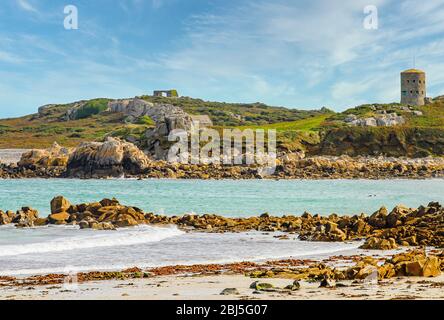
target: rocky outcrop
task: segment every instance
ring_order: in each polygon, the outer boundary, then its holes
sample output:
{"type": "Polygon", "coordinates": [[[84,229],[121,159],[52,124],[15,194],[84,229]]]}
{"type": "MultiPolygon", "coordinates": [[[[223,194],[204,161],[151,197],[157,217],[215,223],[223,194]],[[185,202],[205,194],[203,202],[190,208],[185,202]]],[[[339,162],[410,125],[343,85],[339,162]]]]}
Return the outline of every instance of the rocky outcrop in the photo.
{"type": "Polygon", "coordinates": [[[381,179],[401,177],[408,178],[426,178],[443,176],[444,172],[444,158],[436,158],[432,157],[411,159],[390,157],[351,157],[343,155],[338,157],[332,156],[328,156],[308,157],[303,159],[283,162],[277,166],[276,171],[273,177],[285,178],[318,179],[336,179],[340,178],[369,179],[381,179]]]}
{"type": "MultiPolygon", "coordinates": [[[[339,216],[335,213],[328,216],[312,215],[306,212],[300,216],[292,216],[274,217],[265,213],[260,216],[245,218],[232,218],[209,214],[199,215],[167,216],[144,212],[139,208],[121,205],[117,199],[104,199],[99,202],[73,205],[61,195],[51,200],[51,215],[46,219],[39,219],[38,225],[47,224],[78,224],[82,229],[87,228],[106,230],[121,227],[131,227],[139,224],[176,225],[182,229],[206,232],[241,232],[254,230],[265,232],[282,232],[297,233],[300,239],[306,241],[334,241],[338,242],[367,239],[361,249],[373,249],[384,250],[395,249],[401,246],[423,246],[444,247],[444,209],[439,203],[433,202],[426,207],[422,206],[416,209],[410,209],[403,206],[397,206],[388,214],[384,207],[369,216],[363,214],[351,216],[339,216]]],[[[30,225],[38,218],[38,212],[29,208],[23,208],[15,214],[0,212],[0,224],[15,223],[30,225]]]]}
{"type": "Polygon", "coordinates": [[[89,178],[114,177],[118,177],[125,174],[136,175],[143,174],[149,166],[151,160],[141,150],[131,143],[123,141],[117,138],[108,137],[104,142],[85,142],[78,146],[71,155],[68,161],[66,174],[70,177],[89,178]]]}
{"type": "Polygon", "coordinates": [[[321,143],[312,150],[309,154],[326,155],[372,156],[383,155],[397,157],[408,157],[415,158],[426,157],[430,155],[444,155],[444,130],[437,128],[388,127],[345,127],[341,128],[332,129],[323,134],[321,139],[321,143]]]}
{"type": "Polygon", "coordinates": [[[134,121],[143,116],[149,116],[155,123],[155,128],[147,130],[141,144],[144,151],[159,160],[166,160],[169,148],[173,144],[168,139],[170,132],[176,129],[182,129],[188,132],[191,128],[192,122],[192,118],[179,107],[173,105],[165,104],[151,103],[141,99],[128,99],[111,101],[108,105],[110,112],[121,112],[127,116],[128,121],[134,121]]]}
{"type": "Polygon", "coordinates": [[[444,265],[444,254],[428,254],[422,250],[413,250],[404,253],[396,254],[380,261],[372,257],[365,256],[357,258],[355,265],[348,267],[331,267],[322,262],[316,262],[303,267],[288,268],[273,268],[273,270],[251,270],[245,275],[255,278],[287,278],[299,280],[316,280],[321,282],[321,287],[335,287],[335,281],[349,280],[366,281],[370,282],[398,277],[435,277],[441,275],[444,265]]]}
{"type": "Polygon", "coordinates": [[[69,155],[72,150],[67,148],[61,147],[56,141],[50,148],[46,149],[34,149],[26,152],[22,154],[21,158],[18,164],[19,167],[30,168],[38,168],[61,167],[65,167],[68,161],[69,155]]]}
{"type": "Polygon", "coordinates": [[[406,122],[403,116],[399,116],[395,113],[388,114],[381,114],[374,117],[363,118],[359,118],[354,115],[350,115],[343,120],[348,124],[352,126],[375,127],[381,126],[386,127],[402,125],[406,122]]]}
{"type": "Polygon", "coordinates": [[[4,212],[0,210],[0,226],[12,223],[17,227],[21,228],[30,227],[34,227],[35,225],[39,225],[39,215],[37,210],[28,207],[24,207],[15,213],[11,211],[4,212]]]}
{"type": "MultiPolygon", "coordinates": [[[[265,178],[280,179],[384,179],[399,178],[420,179],[444,177],[444,158],[433,157],[412,159],[385,157],[355,157],[343,156],[337,157],[327,156],[309,157],[305,158],[303,153],[279,154],[274,173],[270,175],[262,175],[263,167],[256,165],[221,165],[217,164],[203,165],[172,163],[164,161],[150,161],[148,168],[144,166],[147,170],[139,170],[137,165],[135,170],[117,170],[124,173],[126,177],[149,178],[205,179],[261,179],[265,178]]],[[[66,172],[66,167],[24,167],[13,164],[0,164],[0,178],[68,177],[75,173],[74,177],[86,178],[116,176],[108,174],[110,166],[99,172],[89,171],[86,175],[83,168],[66,172]]],[[[95,153],[104,143],[85,143],[78,148],[77,156],[81,153],[95,153]]],[[[95,157],[89,158],[85,156],[83,160],[94,168],[102,168],[94,165],[95,157]]],[[[145,158],[139,150],[133,145],[131,153],[140,155],[140,159],[145,158]]],[[[116,168],[122,168],[119,163],[116,168]]],[[[144,164],[146,160],[141,160],[144,164]]]]}

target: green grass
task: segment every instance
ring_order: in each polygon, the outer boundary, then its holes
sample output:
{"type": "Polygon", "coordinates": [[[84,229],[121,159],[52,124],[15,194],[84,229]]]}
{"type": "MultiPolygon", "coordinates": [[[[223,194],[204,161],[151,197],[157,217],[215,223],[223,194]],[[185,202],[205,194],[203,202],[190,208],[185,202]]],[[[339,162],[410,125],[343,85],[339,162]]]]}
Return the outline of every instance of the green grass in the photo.
{"type": "Polygon", "coordinates": [[[419,127],[423,128],[427,127],[444,129],[444,102],[437,102],[430,105],[424,106],[419,108],[423,112],[423,116],[412,116],[408,117],[408,125],[414,127],[419,127]]]}
{"type": "Polygon", "coordinates": [[[243,129],[266,129],[264,130],[274,129],[279,132],[295,131],[306,132],[315,131],[319,131],[322,127],[323,122],[330,117],[330,114],[325,114],[294,121],[269,124],[262,125],[244,126],[239,126],[236,128],[243,129]]]}

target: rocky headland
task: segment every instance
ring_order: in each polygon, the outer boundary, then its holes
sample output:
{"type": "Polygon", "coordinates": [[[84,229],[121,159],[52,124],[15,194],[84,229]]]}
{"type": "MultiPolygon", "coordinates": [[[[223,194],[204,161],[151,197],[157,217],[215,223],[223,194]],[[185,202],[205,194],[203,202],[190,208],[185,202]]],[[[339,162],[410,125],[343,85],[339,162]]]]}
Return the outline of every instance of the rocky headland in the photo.
{"type": "Polygon", "coordinates": [[[0,164],[0,178],[33,178],[37,177],[48,178],[111,178],[115,177],[142,178],[205,179],[354,179],[380,179],[403,178],[415,179],[438,178],[444,177],[444,157],[432,157],[412,159],[408,158],[380,157],[318,156],[306,158],[303,153],[280,153],[277,158],[275,171],[270,175],[262,166],[256,165],[183,164],[157,160],[146,154],[134,144],[117,138],[108,137],[104,142],[84,142],[76,148],[63,148],[56,143],[48,149],[31,150],[23,154],[18,164],[0,164]]]}

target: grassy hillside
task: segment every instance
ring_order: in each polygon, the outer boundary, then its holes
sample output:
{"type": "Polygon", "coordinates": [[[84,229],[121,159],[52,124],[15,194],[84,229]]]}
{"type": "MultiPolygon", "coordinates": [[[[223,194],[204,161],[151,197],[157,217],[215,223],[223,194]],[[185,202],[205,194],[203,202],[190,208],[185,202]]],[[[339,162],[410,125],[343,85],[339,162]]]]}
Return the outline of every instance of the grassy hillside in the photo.
{"type": "MultiPolygon", "coordinates": [[[[44,111],[43,115],[35,114],[13,119],[0,119],[0,148],[42,148],[47,147],[55,141],[65,146],[75,146],[85,140],[99,141],[108,135],[116,136],[124,138],[139,138],[146,129],[155,125],[149,117],[142,117],[133,124],[125,123],[125,116],[121,114],[112,114],[105,111],[109,99],[100,98],[82,102],[87,102],[77,113],[77,120],[65,121],[66,111],[75,104],[55,105],[44,111]]],[[[216,127],[231,127],[274,128],[281,132],[311,131],[317,129],[322,121],[332,112],[326,109],[310,111],[291,109],[280,107],[273,107],[258,103],[252,104],[243,104],[211,102],[186,97],[174,98],[143,96],[145,100],[158,103],[168,103],[182,107],[187,113],[199,115],[209,115],[216,127]]]]}
{"type": "MultiPolygon", "coordinates": [[[[365,154],[418,155],[441,154],[444,149],[444,101],[438,101],[430,105],[414,108],[410,110],[396,103],[358,106],[337,114],[327,109],[315,110],[300,110],[269,106],[258,103],[248,104],[211,102],[186,97],[174,98],[144,96],[139,97],[152,102],[173,104],[181,107],[190,114],[209,115],[217,129],[221,132],[225,128],[252,129],[273,129],[277,131],[278,147],[289,150],[304,150],[314,153],[339,155],[344,153],[352,155],[365,154]],[[401,114],[406,120],[405,125],[390,128],[382,127],[371,128],[363,127],[351,127],[343,120],[352,114],[360,118],[377,116],[383,112],[401,114]],[[412,111],[422,111],[422,116],[415,115],[412,111]]],[[[83,102],[83,107],[77,115],[79,119],[66,121],[66,111],[75,104],[54,105],[40,113],[19,118],[0,120],[0,148],[40,148],[49,146],[55,141],[65,146],[74,146],[83,141],[101,141],[108,135],[116,136],[131,140],[138,140],[148,127],[155,125],[149,117],[142,117],[134,123],[126,123],[125,115],[116,113],[112,114],[105,111],[109,99],[95,99],[83,102]]]]}
{"type": "Polygon", "coordinates": [[[51,145],[55,141],[64,146],[71,147],[75,146],[84,141],[96,141],[101,140],[107,135],[126,137],[132,136],[138,137],[149,127],[153,125],[151,123],[135,124],[125,124],[123,114],[112,114],[103,112],[77,120],[65,121],[63,118],[68,106],[66,105],[52,107],[45,116],[41,117],[37,114],[30,115],[23,117],[11,119],[4,119],[0,120],[0,148],[45,148],[51,145]]]}
{"type": "Polygon", "coordinates": [[[188,113],[194,115],[209,115],[215,126],[245,126],[264,125],[283,122],[290,122],[328,113],[332,112],[325,108],[318,110],[301,110],[270,106],[260,103],[253,103],[249,104],[235,103],[213,102],[186,97],[174,98],[143,96],[142,99],[156,103],[167,103],[176,105],[182,108],[188,113]]]}
{"type": "Polygon", "coordinates": [[[361,155],[381,155],[419,157],[444,154],[444,101],[437,101],[432,104],[413,108],[416,111],[423,112],[420,116],[406,111],[398,104],[378,105],[378,110],[384,110],[388,113],[396,113],[404,117],[406,121],[404,125],[392,127],[349,127],[343,121],[347,115],[354,114],[360,117],[371,117],[376,114],[371,105],[360,106],[332,116],[324,120],[321,138],[321,143],[316,146],[316,154],[338,155],[347,154],[352,156],[361,155]]]}

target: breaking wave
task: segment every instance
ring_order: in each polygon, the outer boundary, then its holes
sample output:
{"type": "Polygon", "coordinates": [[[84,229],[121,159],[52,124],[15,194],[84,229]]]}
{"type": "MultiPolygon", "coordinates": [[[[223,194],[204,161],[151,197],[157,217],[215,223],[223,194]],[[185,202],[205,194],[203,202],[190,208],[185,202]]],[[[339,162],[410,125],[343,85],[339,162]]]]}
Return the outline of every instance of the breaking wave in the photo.
{"type": "Polygon", "coordinates": [[[172,237],[178,236],[185,233],[174,227],[161,227],[140,226],[132,228],[120,229],[116,231],[86,231],[88,234],[81,234],[83,231],[78,230],[79,236],[66,237],[45,241],[25,244],[9,245],[0,246],[0,257],[28,254],[56,252],[84,249],[88,249],[106,247],[127,246],[160,241],[172,237]]]}

